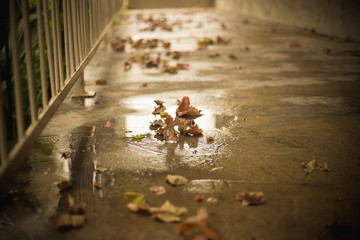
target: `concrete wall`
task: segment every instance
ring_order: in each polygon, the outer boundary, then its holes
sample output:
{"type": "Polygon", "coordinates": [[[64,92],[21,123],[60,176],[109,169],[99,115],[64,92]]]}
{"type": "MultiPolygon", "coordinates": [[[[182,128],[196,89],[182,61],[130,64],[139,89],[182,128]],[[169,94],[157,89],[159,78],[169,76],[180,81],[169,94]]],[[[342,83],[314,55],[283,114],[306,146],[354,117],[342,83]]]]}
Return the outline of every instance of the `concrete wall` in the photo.
{"type": "Polygon", "coordinates": [[[348,36],[357,41],[360,41],[360,0],[216,0],[216,6],[218,9],[230,11],[271,21],[276,22],[284,23],[300,27],[306,27],[315,29],[317,32],[336,36],[344,38],[348,36]]]}
{"type": "Polygon", "coordinates": [[[216,0],[129,0],[129,7],[130,9],[149,8],[178,8],[197,7],[195,6],[204,7],[213,7],[214,5],[214,1],[216,0]]]}

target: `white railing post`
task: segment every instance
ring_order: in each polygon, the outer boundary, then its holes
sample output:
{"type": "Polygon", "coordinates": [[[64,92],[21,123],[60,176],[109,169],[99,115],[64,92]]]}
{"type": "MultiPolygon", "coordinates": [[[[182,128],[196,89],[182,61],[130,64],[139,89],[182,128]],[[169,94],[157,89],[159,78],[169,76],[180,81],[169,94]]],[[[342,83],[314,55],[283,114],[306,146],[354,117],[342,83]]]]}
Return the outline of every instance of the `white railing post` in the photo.
{"type": "Polygon", "coordinates": [[[9,0],[9,7],[10,16],[9,39],[11,53],[12,79],[14,86],[15,113],[17,136],[7,136],[6,131],[7,122],[5,120],[2,98],[2,80],[0,82],[0,187],[9,179],[25,157],[40,134],[52,117],[59,106],[68,94],[72,92],[72,97],[79,96],[85,97],[94,96],[95,92],[86,92],[84,86],[84,69],[94,55],[101,41],[111,26],[114,19],[120,13],[122,0],[62,0],[62,9],[59,0],[51,0],[49,9],[48,0],[36,0],[37,32],[39,51],[34,51],[33,40],[31,36],[33,20],[29,18],[29,0],[21,0],[21,9],[17,4],[17,0],[9,0]],[[34,60],[39,58],[40,64],[40,75],[41,89],[37,90],[34,72],[34,60]],[[41,93],[42,97],[42,113],[38,113],[37,95],[41,93]],[[31,122],[25,122],[24,109],[30,109],[31,122]],[[13,138],[15,145],[9,150],[7,142],[8,137],[13,138]],[[18,31],[22,26],[24,30],[24,39],[19,39],[18,31]],[[22,96],[25,90],[29,96],[29,102],[25,101],[22,96]],[[26,62],[26,78],[22,75],[21,70],[26,62]],[[22,16],[23,25],[18,26],[18,16],[22,16]],[[25,49],[25,55],[20,55],[20,49],[25,49]],[[115,5],[119,9],[110,9],[115,5]],[[35,58],[33,54],[39,54],[38,58],[35,58]],[[60,19],[61,10],[64,18],[60,19]],[[65,56],[65,65],[63,61],[65,56]],[[112,2],[117,4],[110,4],[112,2]]]}

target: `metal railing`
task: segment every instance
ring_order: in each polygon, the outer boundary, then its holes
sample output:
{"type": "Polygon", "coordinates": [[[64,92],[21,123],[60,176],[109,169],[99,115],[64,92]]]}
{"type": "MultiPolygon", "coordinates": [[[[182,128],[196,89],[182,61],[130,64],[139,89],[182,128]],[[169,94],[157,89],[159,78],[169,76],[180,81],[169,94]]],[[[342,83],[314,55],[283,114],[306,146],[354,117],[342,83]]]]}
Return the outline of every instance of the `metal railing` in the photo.
{"type": "Polygon", "coordinates": [[[72,91],[73,95],[83,96],[89,94],[84,91],[83,76],[84,69],[94,54],[100,42],[111,25],[114,19],[122,9],[122,0],[35,0],[9,0],[9,26],[8,51],[0,50],[8,53],[7,58],[11,68],[8,75],[1,74],[0,87],[0,185],[4,184],[8,178],[12,175],[28,153],[34,143],[68,93],[72,91]],[[9,136],[12,131],[8,126],[14,126],[13,136],[9,136]],[[39,78],[35,80],[35,70],[39,78]],[[37,103],[40,95],[42,102],[37,103]],[[9,104],[12,100],[16,104],[9,104]]]}

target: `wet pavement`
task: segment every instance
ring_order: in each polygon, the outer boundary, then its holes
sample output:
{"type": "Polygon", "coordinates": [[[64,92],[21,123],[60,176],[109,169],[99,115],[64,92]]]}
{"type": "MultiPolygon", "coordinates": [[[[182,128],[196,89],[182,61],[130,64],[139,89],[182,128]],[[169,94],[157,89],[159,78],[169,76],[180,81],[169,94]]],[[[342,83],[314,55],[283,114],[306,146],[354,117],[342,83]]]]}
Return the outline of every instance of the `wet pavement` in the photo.
{"type": "Polygon", "coordinates": [[[209,9],[168,9],[164,10],[129,11],[125,17],[118,20],[85,71],[86,90],[96,91],[96,98],[67,98],[43,133],[8,191],[0,195],[0,239],[183,239],[175,234],[176,224],[165,224],[129,211],[123,194],[128,191],[144,193],[150,206],[161,206],[167,199],[176,206],[188,208],[189,216],[195,215],[198,208],[205,205],[209,212],[209,223],[222,239],[359,239],[360,215],[359,199],[360,143],[359,107],[360,99],[360,44],[318,34],[314,31],[273,24],[209,9]],[[156,98],[165,101],[166,111],[174,118],[178,99],[188,95],[192,105],[201,110],[204,115],[194,120],[204,132],[202,136],[180,136],[178,142],[162,142],[149,127],[155,116],[151,114],[154,109],[156,98]],[[59,232],[48,218],[67,210],[67,194],[72,195],[77,202],[87,202],[86,224],[83,228],[59,232]],[[134,62],[130,70],[124,70],[124,62],[131,56],[146,52],[155,58],[159,52],[162,60],[168,60],[170,65],[181,63],[189,64],[189,70],[179,70],[177,74],[162,73],[161,67],[149,68],[134,62]],[[126,42],[124,52],[114,52],[109,43],[117,36],[124,38],[131,36],[132,40],[157,38],[172,43],[169,50],[161,46],[151,49],[134,49],[126,42]],[[264,205],[243,207],[234,197],[237,192],[264,192],[266,201],[264,205]],[[147,23],[140,20],[140,13],[145,20],[152,14],[154,18],[166,17],[169,22],[176,22],[171,32],[162,30],[146,31],[147,23]],[[327,162],[332,172],[315,171],[306,175],[302,165],[314,159],[320,164],[327,162]],[[232,41],[228,44],[214,44],[203,50],[198,50],[198,40],[207,37],[216,40],[217,35],[232,41]],[[164,182],[167,174],[182,175],[190,181],[187,185],[174,187],[164,182]],[[74,186],[70,189],[59,193],[56,183],[64,179],[70,180],[74,186]],[[218,203],[195,202],[195,194],[218,198],[218,203]],[[165,186],[166,194],[158,196],[148,190],[153,185],[165,186]],[[182,51],[181,59],[173,59],[165,53],[170,51],[182,51]],[[95,85],[97,79],[106,79],[106,85],[95,85]],[[140,133],[146,137],[140,140],[132,139],[140,133]],[[70,158],[61,157],[63,152],[71,152],[70,158]],[[102,189],[94,188],[94,182],[102,184],[102,189]],[[100,166],[108,169],[103,172],[94,170],[100,166]],[[214,137],[213,143],[206,140],[207,136],[214,137]],[[232,53],[237,59],[228,58],[232,53]]]}

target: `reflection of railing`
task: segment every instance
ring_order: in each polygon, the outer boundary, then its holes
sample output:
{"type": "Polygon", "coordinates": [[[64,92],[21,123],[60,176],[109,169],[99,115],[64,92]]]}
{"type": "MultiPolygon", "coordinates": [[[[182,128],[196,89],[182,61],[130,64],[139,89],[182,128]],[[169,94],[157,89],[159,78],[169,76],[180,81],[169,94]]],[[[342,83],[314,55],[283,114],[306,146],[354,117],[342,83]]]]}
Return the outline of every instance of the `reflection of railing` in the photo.
{"type": "Polygon", "coordinates": [[[11,175],[26,155],[67,94],[72,90],[74,95],[86,95],[83,83],[83,71],[95,52],[101,40],[122,6],[122,0],[51,0],[49,5],[47,0],[36,0],[36,13],[29,15],[29,0],[10,0],[9,38],[11,66],[12,73],[7,82],[1,75],[0,91],[0,184],[3,184],[5,179],[11,175]],[[15,104],[15,115],[5,117],[5,106],[4,95],[13,96],[15,104]],[[16,126],[15,143],[10,146],[10,137],[6,130],[6,126],[9,126],[9,118],[16,126]],[[34,57],[36,53],[40,61],[35,63],[40,68],[40,80],[37,88],[34,74],[34,57]],[[22,56],[26,65],[26,77],[21,75],[22,56]],[[29,108],[30,122],[26,124],[24,113],[29,108]],[[37,36],[32,36],[35,19],[37,36]],[[34,41],[37,37],[38,51],[34,50],[34,41]],[[19,34],[19,28],[23,28],[23,42],[19,34]],[[37,98],[41,94],[42,104],[37,104],[37,98]],[[23,98],[24,88],[29,99],[23,98]],[[24,55],[20,55],[23,49],[24,55]]]}

